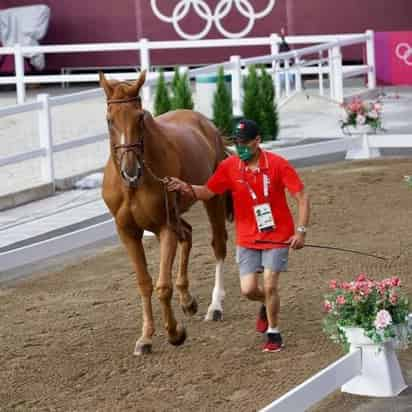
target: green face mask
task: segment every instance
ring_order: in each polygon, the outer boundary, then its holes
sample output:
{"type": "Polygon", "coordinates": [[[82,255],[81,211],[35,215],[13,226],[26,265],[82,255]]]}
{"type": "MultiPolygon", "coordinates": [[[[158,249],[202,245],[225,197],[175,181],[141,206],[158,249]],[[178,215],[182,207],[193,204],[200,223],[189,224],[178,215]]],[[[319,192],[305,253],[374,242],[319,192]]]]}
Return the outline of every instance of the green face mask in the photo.
{"type": "Polygon", "coordinates": [[[246,146],[236,145],[236,150],[239,157],[242,161],[246,161],[250,160],[253,156],[253,154],[250,147],[246,146]]]}

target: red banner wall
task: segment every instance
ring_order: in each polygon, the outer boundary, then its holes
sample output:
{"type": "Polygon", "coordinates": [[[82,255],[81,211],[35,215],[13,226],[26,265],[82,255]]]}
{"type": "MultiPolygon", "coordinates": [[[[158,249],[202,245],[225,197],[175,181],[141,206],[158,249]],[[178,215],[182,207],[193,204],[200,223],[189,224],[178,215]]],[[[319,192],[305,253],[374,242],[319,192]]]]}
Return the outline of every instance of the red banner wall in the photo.
{"type": "MultiPolygon", "coordinates": [[[[181,39],[171,24],[158,19],[152,9],[150,0],[87,0],[40,0],[40,3],[49,5],[51,12],[50,26],[47,36],[43,39],[42,44],[63,44],[109,42],[130,42],[143,37],[153,40],[177,40],[181,39]]],[[[394,30],[411,30],[412,0],[344,0],[276,0],[275,6],[269,15],[260,19],[256,19],[248,37],[267,36],[285,27],[289,35],[355,33],[363,32],[368,29],[384,32],[394,30]]],[[[218,62],[240,52],[244,56],[252,56],[266,53],[270,50],[265,47],[249,47],[241,50],[237,48],[220,48],[216,49],[159,51],[151,53],[152,63],[158,65],[193,64],[218,62]]],[[[114,52],[110,53],[88,53],[47,55],[47,71],[55,71],[63,67],[108,66],[137,65],[139,61],[137,52],[114,52]]],[[[221,20],[222,26],[229,31],[241,31],[250,21],[236,9],[233,1],[231,12],[221,20]]],[[[189,13],[180,23],[181,28],[191,35],[201,31],[206,23],[192,7],[189,13]]],[[[183,3],[179,0],[157,0],[156,3],[164,15],[170,16],[183,3]]],[[[2,0],[0,7],[5,8],[35,4],[39,4],[39,0],[2,0]]],[[[364,55],[361,47],[345,49],[345,59],[361,59],[364,55]]],[[[267,8],[270,0],[248,0],[255,14],[267,8]]],[[[212,12],[222,8],[222,0],[204,0],[212,12]]],[[[206,38],[219,38],[223,37],[213,24],[206,38]]],[[[247,12],[246,2],[241,2],[247,12]]]]}

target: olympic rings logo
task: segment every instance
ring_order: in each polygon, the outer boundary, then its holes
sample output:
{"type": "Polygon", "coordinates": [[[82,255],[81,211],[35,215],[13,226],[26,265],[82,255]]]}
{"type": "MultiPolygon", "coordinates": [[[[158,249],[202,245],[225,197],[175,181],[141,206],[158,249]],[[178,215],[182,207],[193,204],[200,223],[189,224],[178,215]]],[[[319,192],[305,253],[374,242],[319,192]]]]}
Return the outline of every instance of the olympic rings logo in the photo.
{"type": "Polygon", "coordinates": [[[172,24],[176,32],[183,38],[190,40],[198,40],[208,35],[214,23],[219,32],[224,36],[228,38],[238,38],[246,36],[253,28],[256,20],[265,17],[271,13],[277,0],[270,0],[266,8],[260,12],[256,12],[249,0],[220,0],[216,6],[214,12],[205,0],[178,0],[170,17],[161,13],[157,5],[157,0],[151,0],[151,6],[154,13],[160,20],[172,24]],[[248,23],[244,29],[238,32],[232,32],[225,29],[222,24],[222,19],[226,17],[232,9],[233,4],[241,15],[248,19],[248,23]],[[199,17],[205,21],[205,27],[196,34],[190,34],[183,31],[180,25],[181,21],[187,16],[192,6],[199,17]]]}
{"type": "Polygon", "coordinates": [[[396,48],[395,52],[397,57],[404,62],[407,66],[412,66],[412,47],[407,43],[399,43],[396,48]]]}

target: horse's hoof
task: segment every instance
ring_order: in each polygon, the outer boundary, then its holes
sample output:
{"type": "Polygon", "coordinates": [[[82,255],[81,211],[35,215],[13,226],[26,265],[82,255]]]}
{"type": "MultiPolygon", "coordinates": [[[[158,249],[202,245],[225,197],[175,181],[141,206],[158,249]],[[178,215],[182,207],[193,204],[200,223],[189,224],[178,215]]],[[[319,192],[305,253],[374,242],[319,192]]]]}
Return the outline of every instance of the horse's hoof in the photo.
{"type": "Polygon", "coordinates": [[[141,344],[137,343],[134,351],[134,355],[137,356],[145,355],[153,353],[152,352],[152,344],[141,344]]]}
{"type": "Polygon", "coordinates": [[[170,336],[168,338],[168,342],[173,345],[175,346],[179,346],[183,344],[187,337],[186,330],[184,327],[180,327],[178,326],[176,331],[176,335],[170,336]]]}
{"type": "Polygon", "coordinates": [[[222,321],[223,319],[223,311],[218,309],[211,309],[210,311],[209,309],[205,317],[205,321],[222,321]]]}
{"type": "Polygon", "coordinates": [[[186,306],[183,306],[182,304],[182,309],[185,315],[189,315],[192,316],[196,314],[198,310],[198,306],[197,302],[195,298],[192,298],[192,300],[190,304],[186,306]]]}
{"type": "Polygon", "coordinates": [[[222,311],[218,310],[214,310],[213,313],[212,320],[215,321],[221,321],[223,319],[223,315],[222,311]]]}

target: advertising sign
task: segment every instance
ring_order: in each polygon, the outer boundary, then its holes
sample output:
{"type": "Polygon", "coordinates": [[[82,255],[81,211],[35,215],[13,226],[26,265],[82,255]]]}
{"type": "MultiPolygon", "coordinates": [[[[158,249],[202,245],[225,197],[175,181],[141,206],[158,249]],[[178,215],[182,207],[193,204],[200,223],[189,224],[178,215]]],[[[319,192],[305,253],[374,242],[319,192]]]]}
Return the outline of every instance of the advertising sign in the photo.
{"type": "Polygon", "coordinates": [[[383,85],[412,85],[412,31],[404,31],[400,32],[381,32],[375,34],[375,46],[376,68],[376,72],[378,84],[383,85]]]}

